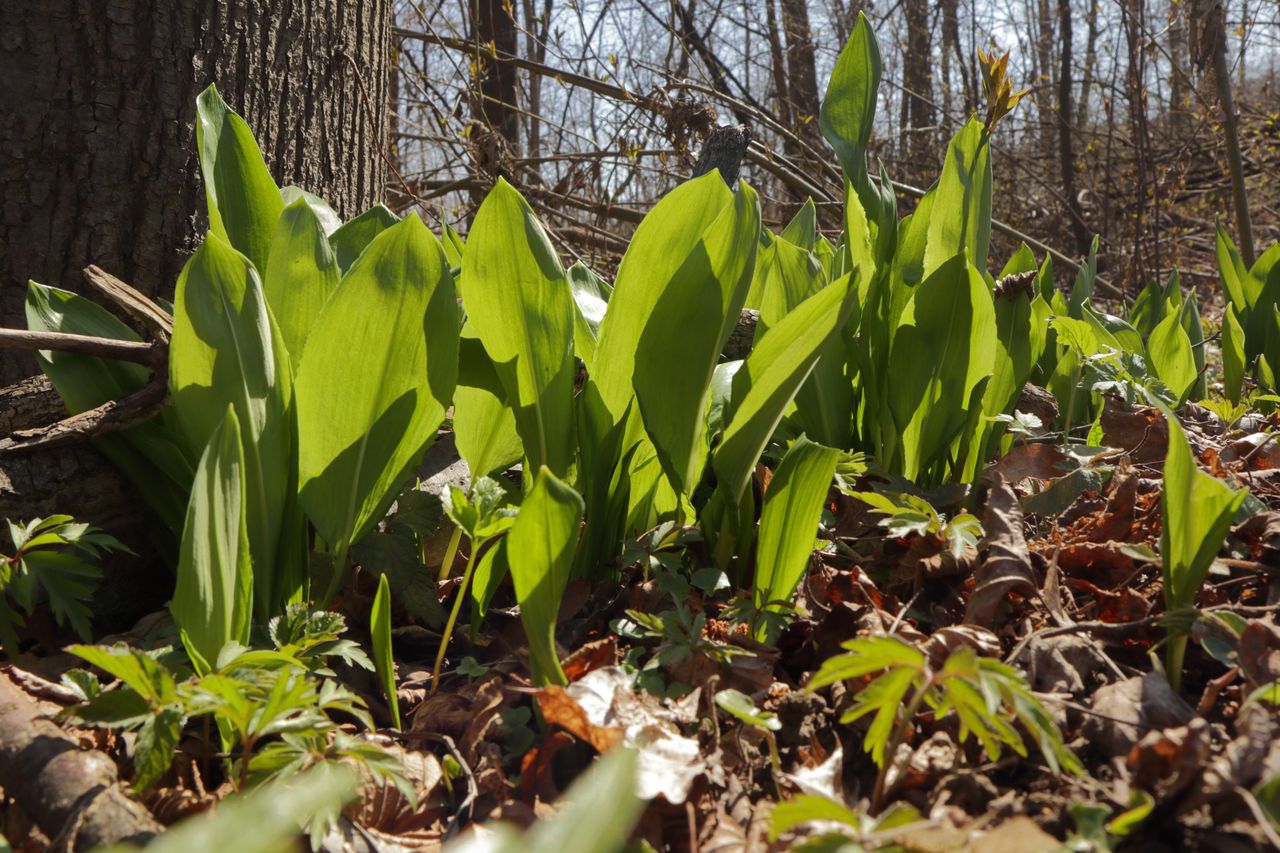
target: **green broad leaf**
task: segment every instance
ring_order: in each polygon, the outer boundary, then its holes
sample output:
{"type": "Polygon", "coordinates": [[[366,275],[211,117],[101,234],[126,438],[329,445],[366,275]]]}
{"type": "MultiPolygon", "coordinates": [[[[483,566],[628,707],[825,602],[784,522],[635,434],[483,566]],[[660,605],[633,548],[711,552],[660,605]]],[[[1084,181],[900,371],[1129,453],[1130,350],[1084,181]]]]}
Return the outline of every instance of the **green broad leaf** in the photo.
{"type": "Polygon", "coordinates": [[[608,287],[587,267],[580,261],[572,265],[566,272],[574,303],[574,330],[575,354],[583,361],[589,373],[593,368],[595,351],[600,325],[606,313],[609,295],[608,287]]]}
{"type": "Polygon", "coordinates": [[[567,684],[555,650],[554,630],[562,598],[569,578],[584,508],[582,497],[544,466],[538,470],[531,490],[526,496],[507,538],[507,558],[520,610],[520,618],[527,637],[533,681],[538,685],[567,684]]]}
{"type": "Polygon", "coordinates": [[[1242,707],[1257,702],[1265,702],[1274,706],[1280,707],[1280,681],[1274,681],[1263,685],[1252,691],[1242,704],[1242,707]]]}
{"type": "Polygon", "coordinates": [[[472,623],[473,631],[479,627],[479,621],[487,612],[491,601],[510,571],[506,548],[507,541],[505,537],[497,540],[495,544],[485,550],[477,563],[469,592],[472,599],[472,623]]]}
{"type": "Polygon", "coordinates": [[[391,634],[391,621],[390,604],[391,594],[387,575],[383,574],[379,580],[378,588],[373,601],[370,619],[370,626],[376,671],[388,703],[391,714],[393,726],[397,729],[402,728],[396,683],[391,634]]]}
{"type": "MultiPolygon", "coordinates": [[[[595,365],[590,380],[597,388],[605,409],[614,423],[619,422],[632,404],[635,396],[633,381],[640,338],[656,306],[667,291],[672,280],[702,243],[704,233],[728,206],[734,203],[734,195],[717,174],[709,174],[682,183],[661,199],[644,218],[633,235],[619,268],[604,319],[601,323],[595,353],[595,365]]],[[[682,318],[682,325],[704,321],[700,317],[682,318]]]]}
{"type": "MultiPolygon", "coordinates": [[[[975,479],[981,466],[987,462],[993,436],[1001,434],[995,419],[1012,411],[1042,352],[1045,341],[1043,329],[1034,322],[1032,301],[1024,292],[994,299],[996,334],[991,378],[983,391],[982,414],[989,420],[974,430],[967,452],[963,476],[967,482],[975,479]]],[[[1034,259],[1024,260],[1034,269],[1034,259]]]]}
{"type": "Polygon", "coordinates": [[[1224,307],[1222,324],[1221,345],[1223,368],[1223,385],[1225,397],[1237,405],[1241,399],[1246,368],[1244,331],[1240,323],[1234,305],[1229,304],[1224,307]]]}
{"type": "Polygon", "coordinates": [[[296,393],[298,422],[300,502],[316,529],[337,555],[343,555],[381,519],[433,439],[454,392],[458,367],[459,318],[454,287],[439,242],[414,215],[378,234],[345,275],[316,322],[297,373],[296,393]]]}
{"type": "Polygon", "coordinates": [[[889,360],[888,401],[901,436],[896,468],[908,480],[915,480],[921,473],[946,457],[951,444],[969,420],[975,392],[992,372],[998,332],[991,292],[981,275],[962,252],[940,266],[912,292],[894,335],[889,360]]]}
{"type": "MultiPolygon", "coordinates": [[[[789,602],[807,568],[813,550],[823,506],[832,481],[839,452],[801,437],[789,449],[774,474],[764,498],[756,551],[756,569],[752,600],[757,611],[778,610],[778,602],[789,602]]],[[[775,623],[765,620],[756,627],[756,640],[768,643],[776,642],[769,627],[775,623]]]]}
{"type": "Polygon", "coordinates": [[[469,322],[488,353],[514,410],[516,424],[532,471],[545,464],[562,477],[568,473],[574,458],[572,398],[573,390],[574,308],[570,287],[559,260],[533,210],[516,190],[500,178],[476,213],[463,259],[462,295],[469,322]]]}
{"type": "Polygon", "coordinates": [[[460,268],[465,250],[465,241],[448,222],[441,222],[441,241],[447,258],[450,264],[451,269],[456,270],[460,268]]]}
{"type": "Polygon", "coordinates": [[[715,695],[715,702],[718,707],[748,725],[767,731],[778,731],[783,727],[776,714],[760,710],[749,696],[736,689],[719,690],[715,695]]]}
{"type": "Polygon", "coordinates": [[[517,427],[514,410],[508,403],[506,391],[491,360],[479,340],[471,336],[469,325],[464,328],[460,346],[458,383],[454,396],[453,428],[457,448],[473,477],[480,477],[518,463],[523,456],[523,447],[517,427]]]}
{"type": "Polygon", "coordinates": [[[321,227],[322,232],[326,239],[340,228],[343,223],[337,213],[324,199],[295,185],[288,185],[280,189],[283,205],[287,207],[300,200],[305,202],[311,208],[321,227]]]}
{"type": "Polygon", "coordinates": [[[1217,555],[1235,514],[1247,494],[1245,490],[1237,492],[1225,483],[1204,472],[1198,467],[1181,425],[1172,413],[1165,412],[1170,435],[1164,469],[1164,491],[1162,502],[1161,552],[1167,610],[1171,611],[1192,606],[1208,569],[1217,555]]]}
{"type": "Polygon", "coordinates": [[[1096,235],[1091,243],[1089,252],[1084,262],[1077,272],[1068,302],[1068,312],[1071,317],[1080,317],[1085,307],[1090,303],[1097,279],[1097,254],[1100,242],[1100,238],[1096,235]]]}
{"type": "Polygon", "coordinates": [[[122,644],[110,646],[71,645],[67,647],[67,651],[119,680],[154,708],[174,702],[177,695],[177,686],[172,675],[151,656],[122,644]]]}
{"type": "Polygon", "coordinates": [[[296,367],[301,358],[308,334],[325,303],[339,283],[340,274],[336,258],[313,207],[303,197],[285,207],[279,218],[263,283],[264,297],[277,323],[292,365],[296,367]]]}
{"type": "Polygon", "coordinates": [[[803,204],[778,237],[809,252],[814,251],[816,241],[818,236],[816,218],[816,207],[811,196],[803,204]]]}
{"type": "Polygon", "coordinates": [[[1261,283],[1252,277],[1237,249],[1219,220],[1215,225],[1215,247],[1220,276],[1227,297],[1241,319],[1245,319],[1244,315],[1254,306],[1262,289],[1261,283]]]}
{"type": "Polygon", "coordinates": [[[273,235],[284,204],[280,191],[269,172],[248,124],[225,103],[212,84],[197,97],[196,142],[204,184],[211,231],[247,257],[260,273],[267,268],[273,235]]]}
{"type": "Polygon", "coordinates": [[[1208,384],[1206,370],[1206,353],[1204,329],[1194,289],[1184,301],[1180,313],[1180,321],[1188,336],[1191,345],[1197,378],[1188,393],[1187,400],[1202,401],[1208,397],[1208,384]]]}
{"type": "Polygon", "coordinates": [[[989,133],[981,121],[974,116],[951,140],[934,195],[933,206],[929,218],[923,272],[926,277],[958,254],[965,253],[980,273],[985,273],[990,240],[992,191],[989,133]]]}
{"type": "Polygon", "coordinates": [[[232,642],[248,644],[252,612],[254,577],[246,520],[246,465],[239,422],[234,409],[229,404],[201,459],[194,482],[181,544],[177,580],[170,608],[184,644],[198,673],[209,673],[223,647],[232,642]]]}
{"type": "MultiPolygon", "coordinates": [[[[195,467],[177,430],[174,411],[167,407],[155,419],[120,432],[97,437],[93,444],[127,476],[175,538],[182,532],[183,512],[195,467]]],[[[141,389],[147,381],[147,371],[139,365],[65,352],[37,351],[36,360],[72,414],[78,414],[141,389]]],[[[25,309],[28,328],[34,331],[51,331],[133,341],[140,340],[136,333],[105,309],[77,294],[31,282],[28,287],[25,309]]]]}
{"type": "Polygon", "coordinates": [[[774,842],[784,834],[804,824],[816,821],[841,823],[859,831],[863,830],[860,816],[842,804],[828,798],[809,794],[801,794],[779,803],[770,814],[770,824],[769,839],[774,842]]]}
{"type": "Polygon", "coordinates": [[[755,278],[761,285],[760,316],[756,331],[757,339],[805,299],[822,288],[826,283],[821,269],[810,252],[780,238],[758,253],[755,278]]]}
{"type": "Polygon", "coordinates": [[[652,442],[665,471],[678,491],[688,495],[698,483],[706,463],[705,419],[712,377],[725,344],[738,321],[750,287],[761,227],[758,196],[749,186],[742,182],[731,206],[726,206],[682,265],[667,282],[639,338],[635,354],[634,389],[645,429],[652,442]]]}
{"type": "Polygon", "coordinates": [[[156,713],[151,702],[130,687],[102,691],[81,704],[68,709],[63,713],[82,724],[104,727],[130,729],[140,726],[156,713]]]}
{"type": "Polygon", "coordinates": [[[857,289],[853,276],[847,275],[805,300],[765,334],[733,377],[731,411],[727,417],[728,425],[713,457],[713,465],[719,478],[719,487],[730,505],[736,507],[741,501],[755,466],[782,416],[816,363],[826,342],[844,325],[856,307],[857,289]]]}
{"type": "Polygon", "coordinates": [[[837,59],[821,105],[819,123],[822,133],[835,151],[847,175],[866,174],[865,153],[873,128],[881,70],[880,51],[874,34],[864,14],[860,12],[852,33],[837,59]]]}
{"type": "Polygon", "coordinates": [[[192,452],[207,448],[229,405],[234,408],[244,453],[243,481],[248,540],[257,574],[255,585],[257,615],[264,622],[280,603],[296,594],[305,579],[305,552],[300,537],[285,537],[285,532],[294,528],[288,519],[297,512],[293,499],[294,431],[291,369],[283,341],[265,302],[258,275],[251,262],[213,233],[186,264],[176,286],[174,329],[169,356],[169,383],[178,420],[192,452]]]}
{"type": "Polygon", "coordinates": [[[402,220],[398,216],[382,204],[377,204],[346,223],[330,234],[328,238],[341,272],[344,276],[365,248],[382,232],[402,220]]]}
{"type": "Polygon", "coordinates": [[[168,770],[172,763],[185,721],[184,715],[175,708],[166,708],[148,717],[137,732],[133,753],[134,776],[131,788],[135,794],[140,794],[154,785],[168,770]]]}
{"type": "Polygon", "coordinates": [[[1177,311],[1172,309],[1154,329],[1147,343],[1147,351],[1158,378],[1165,383],[1180,402],[1184,400],[1196,381],[1198,374],[1190,339],[1182,325],[1177,311]]]}
{"type": "Polygon", "coordinates": [[[997,278],[1002,278],[1011,275],[1038,270],[1034,254],[1025,242],[1020,242],[1017,250],[1010,258],[998,274],[997,278]]]}

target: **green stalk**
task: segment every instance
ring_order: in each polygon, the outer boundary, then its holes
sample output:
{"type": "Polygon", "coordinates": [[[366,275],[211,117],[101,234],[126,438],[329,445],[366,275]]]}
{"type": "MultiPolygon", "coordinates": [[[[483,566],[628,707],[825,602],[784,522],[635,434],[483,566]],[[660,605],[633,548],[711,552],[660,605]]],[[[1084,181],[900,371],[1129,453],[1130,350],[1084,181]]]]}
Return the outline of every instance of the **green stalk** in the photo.
{"type": "Polygon", "coordinates": [[[457,621],[461,608],[476,562],[476,556],[479,550],[477,543],[473,542],[462,580],[444,630],[441,642],[433,668],[430,695],[434,695],[438,688],[440,675],[449,642],[457,621]]]}
{"type": "Polygon", "coordinates": [[[321,609],[327,609],[339,591],[346,576],[348,546],[344,545],[339,552],[335,553],[333,559],[333,572],[327,589],[321,603],[321,609]]]}
{"type": "Polygon", "coordinates": [[[1174,693],[1180,693],[1185,655],[1188,643],[1188,635],[1180,632],[1176,634],[1171,634],[1166,640],[1166,676],[1174,693]]]}
{"type": "Polygon", "coordinates": [[[442,582],[448,579],[449,571],[455,559],[460,543],[462,532],[461,527],[455,527],[447,546],[444,559],[438,571],[437,581],[442,582]]]}

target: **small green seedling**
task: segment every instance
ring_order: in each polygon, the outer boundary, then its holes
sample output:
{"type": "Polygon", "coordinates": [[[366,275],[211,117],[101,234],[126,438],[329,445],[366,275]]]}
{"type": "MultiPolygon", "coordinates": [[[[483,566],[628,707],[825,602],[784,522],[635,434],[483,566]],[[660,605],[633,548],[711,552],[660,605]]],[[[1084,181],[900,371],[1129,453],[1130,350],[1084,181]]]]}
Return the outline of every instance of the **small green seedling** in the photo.
{"type": "Polygon", "coordinates": [[[1019,722],[1035,740],[1052,771],[1084,772],[1077,757],[1065,748],[1056,724],[1017,670],[997,660],[979,655],[971,646],[961,646],[939,660],[893,635],[860,637],[842,644],[847,652],[826,660],[805,689],[812,691],[835,682],[875,677],[853,697],[853,703],[840,720],[847,724],[869,715],[873,718],[864,739],[864,747],[880,768],[872,795],[872,809],[878,811],[883,804],[888,772],[897,759],[897,749],[905,740],[918,712],[928,707],[936,720],[953,713],[958,717],[960,742],[976,736],[989,760],[997,760],[1006,746],[1025,758],[1027,751],[1022,737],[1012,725],[1019,722]]]}
{"type": "Polygon", "coordinates": [[[36,518],[23,525],[6,520],[13,546],[13,555],[0,554],[0,637],[7,655],[13,660],[18,651],[17,628],[24,624],[24,617],[9,605],[10,598],[28,615],[33,611],[43,594],[58,624],[69,623],[78,635],[86,639],[90,636],[91,596],[101,572],[97,562],[103,550],[132,552],[115,538],[88,524],[75,522],[69,515],[55,515],[44,519],[36,518]]]}
{"type": "Polygon", "coordinates": [[[466,592],[477,563],[477,557],[486,543],[506,532],[514,522],[517,511],[502,506],[506,491],[495,481],[487,477],[480,477],[473,485],[470,494],[451,484],[441,494],[444,510],[456,526],[445,562],[442,566],[442,574],[446,572],[461,535],[465,533],[470,541],[469,553],[463,577],[445,627],[433,669],[431,693],[438,688],[440,675],[450,639],[456,624],[466,592]]]}
{"type": "Polygon", "coordinates": [[[716,692],[715,697],[716,705],[743,723],[761,731],[769,747],[770,760],[773,770],[775,786],[777,786],[782,773],[781,762],[774,733],[782,728],[781,722],[775,713],[764,711],[758,708],[749,696],[735,689],[727,689],[716,692]]]}

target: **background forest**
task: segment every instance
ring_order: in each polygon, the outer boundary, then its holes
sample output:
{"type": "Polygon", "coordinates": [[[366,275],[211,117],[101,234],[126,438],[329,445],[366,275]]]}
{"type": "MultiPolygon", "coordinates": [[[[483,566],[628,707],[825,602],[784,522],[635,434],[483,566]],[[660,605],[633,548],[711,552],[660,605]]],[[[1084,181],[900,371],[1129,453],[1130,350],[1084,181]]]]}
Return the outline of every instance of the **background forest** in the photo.
{"type": "MultiPolygon", "coordinates": [[[[419,199],[451,222],[464,221],[495,174],[508,176],[522,188],[568,250],[597,261],[617,257],[644,209],[686,174],[701,137],[715,124],[745,123],[754,136],[743,173],[761,195],[766,223],[785,223],[807,196],[815,199],[823,227],[838,230],[842,178],[816,124],[820,89],[859,12],[867,14],[882,42],[884,69],[871,155],[883,159],[907,210],[938,173],[947,141],[984,102],[976,51],[1010,52],[1009,77],[1030,92],[992,141],[999,163],[994,218],[1072,258],[1084,255],[1094,234],[1101,234],[1100,273],[1130,292],[1178,267],[1185,283],[1207,293],[1215,279],[1212,223],[1217,216],[1236,234],[1229,179],[1226,115],[1214,75],[1214,51],[1222,50],[1235,110],[1256,246],[1260,250],[1280,234],[1280,195],[1273,177],[1280,166],[1280,5],[1258,0],[1081,0],[845,2],[841,0],[587,0],[581,3],[552,0],[403,0],[397,4],[398,72],[392,96],[396,164],[406,181],[390,181],[403,206],[419,199]]],[[[998,228],[994,254],[1006,257],[1018,245],[1007,229],[998,228]]]]}

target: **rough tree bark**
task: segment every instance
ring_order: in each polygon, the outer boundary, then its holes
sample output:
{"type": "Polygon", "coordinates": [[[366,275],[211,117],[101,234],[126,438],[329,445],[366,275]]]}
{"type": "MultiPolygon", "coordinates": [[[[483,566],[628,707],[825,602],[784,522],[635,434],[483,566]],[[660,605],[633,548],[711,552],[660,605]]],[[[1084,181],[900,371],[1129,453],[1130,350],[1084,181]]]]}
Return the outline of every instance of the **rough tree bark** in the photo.
{"type": "MultiPolygon", "coordinates": [[[[81,268],[94,262],[150,295],[171,293],[178,272],[205,227],[197,213],[203,206],[194,147],[194,100],[209,82],[251,123],[277,181],[297,184],[330,200],[341,215],[351,216],[381,197],[385,176],[378,148],[384,144],[392,0],[194,0],[180,4],[122,0],[94,4],[73,0],[6,0],[0,6],[0,146],[0,325],[24,327],[22,305],[27,279],[78,290],[81,268]],[[371,104],[364,104],[353,61],[364,81],[371,104]]],[[[8,384],[36,372],[28,354],[4,353],[0,355],[0,384],[8,384]]]]}
{"type": "Polygon", "coordinates": [[[936,122],[932,100],[932,69],[931,34],[929,28],[930,4],[925,0],[905,0],[903,6],[907,29],[903,65],[903,83],[904,89],[901,115],[902,141],[901,148],[907,164],[906,174],[913,185],[928,185],[936,171],[934,139],[936,134],[936,122]]]}
{"type": "Polygon", "coordinates": [[[793,119],[798,126],[794,128],[798,135],[815,145],[820,144],[822,139],[817,119],[820,104],[815,63],[815,45],[811,29],[806,0],[781,0],[782,21],[786,34],[786,54],[790,99],[794,113],[793,119]]]}

